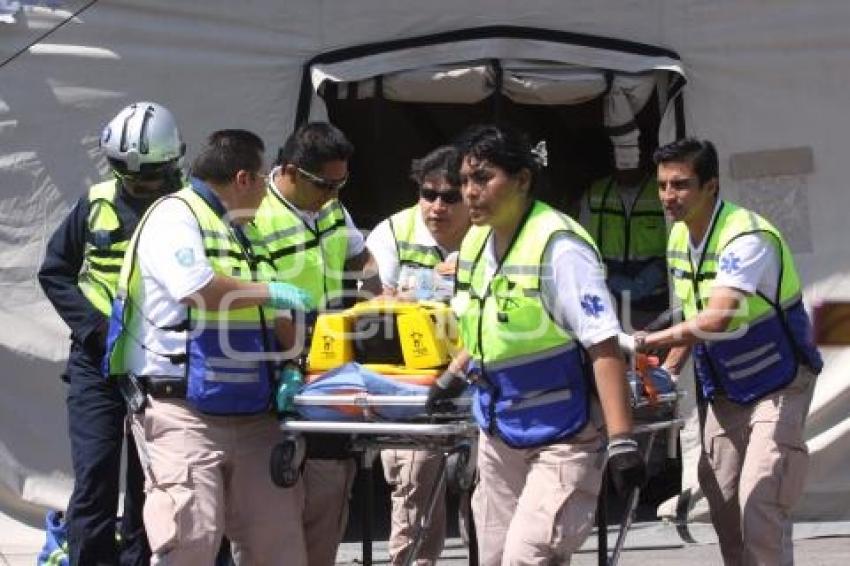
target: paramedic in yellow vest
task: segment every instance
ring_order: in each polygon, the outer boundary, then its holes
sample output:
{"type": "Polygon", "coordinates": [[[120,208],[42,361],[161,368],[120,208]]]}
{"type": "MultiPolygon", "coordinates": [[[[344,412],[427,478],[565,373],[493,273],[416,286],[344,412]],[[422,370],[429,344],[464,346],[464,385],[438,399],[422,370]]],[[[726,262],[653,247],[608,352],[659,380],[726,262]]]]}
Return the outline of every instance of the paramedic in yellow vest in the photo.
{"type": "MultiPolygon", "coordinates": [[[[279,162],[271,172],[267,192],[253,225],[253,238],[262,244],[279,279],[295,283],[309,292],[315,305],[321,309],[341,307],[344,300],[344,278],[358,276],[370,258],[363,236],[338,198],[349,177],[348,163],[355,149],[339,129],[328,123],[312,122],[300,127],[288,137],[280,153],[279,162]]],[[[347,448],[348,436],[308,435],[307,456],[303,476],[306,499],[304,510],[304,529],[310,566],[332,566],[347,523],[349,497],[355,474],[355,463],[347,448]]],[[[284,348],[290,355],[299,354],[306,340],[304,320],[297,317],[289,321],[281,319],[278,328],[284,348]]]]}
{"type": "Polygon", "coordinates": [[[700,485],[707,498],[725,565],[776,565],[793,563],[789,516],[804,487],[808,458],[803,429],[816,377],[822,366],[821,356],[813,344],[811,323],[802,303],[802,286],[790,249],[779,231],[762,217],[719,197],[718,157],[712,142],[685,138],[656,150],[659,196],[672,227],[667,252],[675,293],[684,308],[685,321],[661,332],[634,334],[634,346],[639,350],[673,347],[664,364],[676,376],[690,352],[694,355],[701,409],[702,452],[698,468],[700,485]]]}
{"type": "Polygon", "coordinates": [[[580,221],[596,242],[606,266],[608,286],[618,303],[623,326],[629,331],[642,328],[668,308],[669,297],[665,252],[667,232],[651,162],[648,158],[642,160],[637,146],[620,146],[614,145],[615,170],[612,174],[594,182],[581,202],[580,221]]]}
{"type": "MultiPolygon", "coordinates": [[[[419,199],[416,204],[393,215],[378,224],[368,237],[366,243],[377,264],[381,283],[387,295],[408,295],[414,299],[448,299],[453,291],[455,262],[445,262],[451,254],[455,255],[470,224],[468,209],[462,201],[458,176],[459,154],[454,146],[443,146],[412,162],[411,177],[419,189],[419,199]]],[[[437,499],[429,529],[425,534],[414,561],[408,562],[418,527],[418,520],[426,511],[432,488],[436,481],[442,455],[439,451],[386,449],[381,454],[385,477],[392,490],[392,511],[389,549],[392,565],[412,563],[422,566],[436,564],[442,550],[445,536],[445,487],[435,495],[437,499]]]]}
{"type": "Polygon", "coordinates": [[[120,531],[121,547],[116,542],[115,520],[119,501],[119,480],[126,408],[115,383],[105,381],[99,368],[104,352],[107,323],[122,261],[127,243],[143,213],[159,196],[178,190],[183,182],[179,162],[185,150],[174,117],[168,109],[154,102],[137,102],[122,109],[104,128],[100,142],[112,172],[112,178],[90,187],[50,238],[38,277],[46,295],[71,330],[71,344],[67,369],[62,378],[69,384],[67,402],[69,433],[74,474],[74,487],[65,517],[71,564],[147,565],[150,555],[142,523],[143,477],[132,438],[127,436],[128,456],[126,486],[120,531]]]}
{"type": "Polygon", "coordinates": [[[147,397],[143,412],[134,415],[134,429],[144,435],[146,494],[144,513],[153,564],[186,565],[212,564],[225,534],[238,564],[307,564],[300,517],[304,494],[300,485],[285,490],[274,485],[269,472],[269,453],[280,438],[279,424],[271,408],[274,388],[272,325],[275,309],[311,309],[310,297],[298,287],[266,278],[242,227],[252,219],[267,190],[262,140],[246,130],[221,130],[210,134],[192,165],[190,186],[153,204],[135,232],[122,266],[109,329],[107,364],[108,377],[130,385],[134,378],[147,397]]]}
{"type": "Polygon", "coordinates": [[[577,222],[533,197],[533,186],[540,167],[525,136],[505,127],[475,126],[457,141],[462,157],[460,176],[462,191],[473,224],[461,244],[453,306],[458,315],[461,335],[466,352],[456,357],[429,392],[429,405],[436,408],[443,399],[458,394],[469,378],[473,389],[473,414],[480,427],[477,462],[479,478],[472,502],[480,562],[484,566],[507,564],[566,564],[591,531],[606,458],[614,485],[623,496],[645,481],[645,465],[633,437],[624,365],[617,338],[620,328],[604,278],[604,268],[593,240],[577,222]]]}

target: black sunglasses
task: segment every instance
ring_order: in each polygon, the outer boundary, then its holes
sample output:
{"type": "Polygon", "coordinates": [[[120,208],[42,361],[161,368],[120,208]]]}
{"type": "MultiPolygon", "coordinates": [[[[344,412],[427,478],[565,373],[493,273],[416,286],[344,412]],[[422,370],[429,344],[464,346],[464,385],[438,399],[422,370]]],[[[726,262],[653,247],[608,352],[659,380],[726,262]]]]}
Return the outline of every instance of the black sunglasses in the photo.
{"type": "Polygon", "coordinates": [[[422,188],[420,190],[420,197],[429,202],[435,202],[437,198],[440,198],[444,204],[456,204],[462,200],[462,196],[460,190],[456,189],[445,191],[439,191],[434,189],[422,188]]]}
{"type": "Polygon", "coordinates": [[[296,167],[297,171],[309,180],[315,187],[325,190],[338,190],[343,188],[347,183],[349,179],[348,175],[339,180],[329,180],[314,174],[299,167],[296,167]]]}

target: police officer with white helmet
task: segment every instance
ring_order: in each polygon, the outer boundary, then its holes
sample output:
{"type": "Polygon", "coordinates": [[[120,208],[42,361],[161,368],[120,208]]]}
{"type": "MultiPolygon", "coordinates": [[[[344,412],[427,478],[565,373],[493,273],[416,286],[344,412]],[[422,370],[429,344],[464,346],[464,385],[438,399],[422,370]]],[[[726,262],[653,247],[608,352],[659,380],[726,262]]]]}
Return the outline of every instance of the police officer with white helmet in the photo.
{"type": "Polygon", "coordinates": [[[142,521],[143,476],[131,437],[127,437],[128,455],[126,490],[118,548],[115,521],[118,505],[120,465],[126,409],[117,387],[101,375],[100,365],[104,352],[107,323],[122,261],[129,239],[141,217],[155,199],[182,187],[181,159],[186,149],[174,117],[168,109],[154,102],[136,102],[122,109],[103,129],[100,142],[113,174],[112,178],[92,186],[79,200],[51,237],[38,276],[46,295],[71,330],[71,343],[68,364],[63,378],[69,385],[67,400],[69,430],[75,482],[66,517],[71,564],[148,564],[150,555],[142,521]]]}

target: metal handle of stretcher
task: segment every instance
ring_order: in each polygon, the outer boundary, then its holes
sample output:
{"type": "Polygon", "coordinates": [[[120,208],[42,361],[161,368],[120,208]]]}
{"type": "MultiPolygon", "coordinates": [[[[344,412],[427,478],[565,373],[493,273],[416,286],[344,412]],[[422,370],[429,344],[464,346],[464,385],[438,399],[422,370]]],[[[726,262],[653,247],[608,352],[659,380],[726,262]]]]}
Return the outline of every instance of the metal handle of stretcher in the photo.
{"type": "MultiPolygon", "coordinates": [[[[427,400],[427,395],[383,395],[364,393],[351,393],[353,394],[321,395],[298,394],[294,396],[294,406],[351,406],[364,408],[371,407],[401,406],[406,407],[424,407],[427,400]]],[[[638,401],[632,400],[632,408],[640,408],[651,405],[671,404],[677,400],[680,394],[675,391],[658,395],[655,401],[644,398],[638,401]]],[[[453,404],[459,407],[467,407],[471,405],[473,398],[464,396],[452,400],[453,404]]]]}
{"type": "MultiPolygon", "coordinates": [[[[384,407],[390,406],[403,407],[425,407],[428,395],[382,395],[366,393],[352,393],[354,394],[320,395],[299,394],[294,396],[294,406],[329,406],[384,407]]],[[[469,406],[471,402],[471,397],[459,397],[451,401],[457,406],[469,406]]]]}
{"type": "Polygon", "coordinates": [[[421,423],[394,423],[319,421],[289,420],[281,423],[281,430],[292,432],[301,432],[339,434],[361,434],[407,436],[472,436],[478,433],[478,425],[472,422],[458,422],[431,424],[421,423]]]}

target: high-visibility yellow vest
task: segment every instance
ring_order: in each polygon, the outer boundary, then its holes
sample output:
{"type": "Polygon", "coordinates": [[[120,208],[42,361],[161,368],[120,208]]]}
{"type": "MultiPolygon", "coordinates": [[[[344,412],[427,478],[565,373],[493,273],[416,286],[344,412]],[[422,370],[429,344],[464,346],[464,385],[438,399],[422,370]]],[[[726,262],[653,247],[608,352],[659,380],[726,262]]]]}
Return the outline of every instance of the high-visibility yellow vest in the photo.
{"type": "Polygon", "coordinates": [[[85,243],[83,268],[78,279],[78,285],[84,295],[96,309],[108,317],[118,282],[119,274],[130,236],[122,225],[116,209],[117,180],[111,180],[94,185],[89,189],[88,196],[89,208],[87,238],[85,243]]]}
{"type": "Polygon", "coordinates": [[[541,264],[546,247],[555,236],[566,233],[578,238],[596,251],[591,238],[577,222],[537,200],[518,229],[518,234],[491,280],[485,281],[485,261],[482,257],[492,230],[487,227],[472,227],[462,242],[459,257],[455,298],[451,302],[459,318],[462,342],[484,375],[476,388],[473,413],[480,426],[515,447],[537,446],[570,436],[582,428],[587,421],[588,395],[588,370],[581,346],[568,329],[561,328],[551,317],[541,299],[542,277],[552,276],[550,266],[541,264]]]}
{"type": "MultiPolygon", "coordinates": [[[[266,322],[269,317],[260,306],[232,310],[209,310],[188,307],[184,329],[160,328],[161,332],[186,332],[186,354],[182,357],[183,375],[187,381],[187,401],[200,411],[211,414],[252,414],[266,411],[270,408],[274,368],[270,362],[271,342],[271,327],[266,322]]],[[[130,346],[141,339],[140,325],[150,323],[140,309],[141,276],[137,252],[138,240],[148,217],[166,199],[178,199],[186,204],[197,219],[207,258],[215,273],[249,281],[257,279],[252,250],[246,247],[247,238],[240,240],[233,227],[225,221],[193,186],[159,200],[151,207],[141,221],[130,243],[129,251],[121,269],[116,300],[113,305],[107,350],[108,370],[109,375],[125,374],[130,370],[128,356],[130,346]]],[[[202,183],[192,179],[194,187],[202,183]]]]}
{"type": "Polygon", "coordinates": [[[773,244],[780,262],[776,296],[769,297],[757,292],[745,298],[727,327],[726,338],[699,343],[694,351],[697,373],[705,397],[710,400],[720,387],[731,400],[741,403],[752,402],[790,383],[796,375],[799,363],[804,363],[819,372],[822,362],[812,340],[811,324],[802,303],[800,281],[791,252],[781,234],[766,220],[753,212],[727,202],[721,202],[717,215],[709,229],[702,258],[697,262],[690,254],[688,226],[678,221],[671,229],[667,255],[675,293],[681,302],[686,320],[694,319],[707,305],[718,270],[732,272],[738,269],[735,255],[721,259],[724,249],[737,238],[749,234],[762,234],[773,244]]]}
{"type": "Polygon", "coordinates": [[[415,235],[418,229],[428,229],[423,226],[422,214],[418,204],[392,215],[389,219],[389,225],[395,239],[396,246],[400,265],[409,265],[428,268],[432,268],[445,259],[442,252],[438,246],[430,246],[417,243],[415,235]]]}
{"type": "Polygon", "coordinates": [[[589,232],[593,237],[605,262],[615,261],[621,263],[636,262],[640,263],[657,258],[664,257],[667,232],[662,208],[658,195],[657,182],[654,176],[648,176],[644,181],[628,215],[611,176],[595,182],[589,190],[587,196],[590,213],[589,232]]]}
{"type": "Polygon", "coordinates": [[[269,189],[247,234],[264,249],[269,262],[275,271],[275,278],[300,287],[309,293],[315,304],[321,308],[339,299],[342,293],[344,269],[348,251],[348,233],[344,210],[338,200],[334,199],[325,204],[319,212],[314,228],[305,223],[296,211],[275,190],[269,189]]]}

